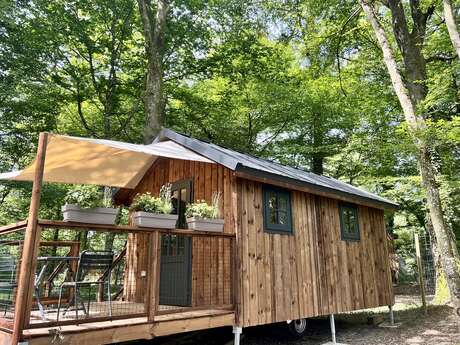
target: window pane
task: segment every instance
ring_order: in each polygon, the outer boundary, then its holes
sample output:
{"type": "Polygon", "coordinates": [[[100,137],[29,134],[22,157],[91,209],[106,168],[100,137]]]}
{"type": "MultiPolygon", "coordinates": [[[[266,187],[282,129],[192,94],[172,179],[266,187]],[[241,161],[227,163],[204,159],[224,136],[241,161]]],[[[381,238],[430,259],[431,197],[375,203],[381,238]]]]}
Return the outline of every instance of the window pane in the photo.
{"type": "Polygon", "coordinates": [[[277,202],[276,201],[276,195],[272,192],[270,192],[269,194],[268,201],[270,210],[271,209],[276,209],[277,202]]]}
{"type": "Polygon", "coordinates": [[[343,206],[340,208],[341,216],[341,227],[342,235],[344,239],[359,239],[359,230],[357,214],[357,210],[352,207],[343,206]]]}
{"type": "Polygon", "coordinates": [[[181,189],[180,191],[180,195],[181,201],[185,202],[186,204],[187,200],[187,190],[185,189],[181,189]]]}
{"type": "Polygon", "coordinates": [[[277,219],[276,210],[274,208],[270,207],[269,210],[269,222],[272,224],[277,224],[277,219]]]}
{"type": "Polygon", "coordinates": [[[278,224],[286,225],[287,223],[287,212],[279,210],[278,213],[278,224]]]}
{"type": "Polygon", "coordinates": [[[179,236],[178,239],[178,248],[177,255],[184,255],[185,253],[185,237],[183,236],[179,236]]]}
{"type": "Polygon", "coordinates": [[[263,194],[264,198],[264,220],[265,230],[275,233],[286,234],[292,233],[292,228],[290,204],[290,195],[288,190],[284,190],[274,187],[264,186],[263,194]]]}
{"type": "Polygon", "coordinates": [[[172,193],[172,197],[171,201],[173,206],[172,214],[178,214],[179,210],[178,199],[179,201],[179,190],[178,192],[177,190],[172,193]]]}
{"type": "Polygon", "coordinates": [[[288,207],[287,195],[282,194],[278,196],[278,206],[279,210],[286,212],[288,207]]]}

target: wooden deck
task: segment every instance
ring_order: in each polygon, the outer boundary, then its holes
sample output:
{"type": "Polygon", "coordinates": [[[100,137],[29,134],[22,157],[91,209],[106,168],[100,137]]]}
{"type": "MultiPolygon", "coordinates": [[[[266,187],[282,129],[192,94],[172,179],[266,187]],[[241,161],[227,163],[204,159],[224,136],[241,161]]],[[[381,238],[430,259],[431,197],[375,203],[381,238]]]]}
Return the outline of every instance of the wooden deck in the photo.
{"type": "MultiPolygon", "coordinates": [[[[110,321],[84,323],[77,325],[66,325],[58,327],[47,327],[24,330],[24,336],[29,345],[47,345],[52,343],[74,345],[90,345],[109,344],[118,342],[142,339],[151,339],[155,337],[179,333],[199,330],[218,327],[235,325],[235,316],[234,311],[214,309],[207,309],[205,310],[198,310],[181,312],[155,316],[153,324],[147,321],[147,317],[143,317],[110,321]]],[[[7,344],[3,339],[8,339],[9,335],[3,332],[0,336],[0,345],[7,344]]]]}

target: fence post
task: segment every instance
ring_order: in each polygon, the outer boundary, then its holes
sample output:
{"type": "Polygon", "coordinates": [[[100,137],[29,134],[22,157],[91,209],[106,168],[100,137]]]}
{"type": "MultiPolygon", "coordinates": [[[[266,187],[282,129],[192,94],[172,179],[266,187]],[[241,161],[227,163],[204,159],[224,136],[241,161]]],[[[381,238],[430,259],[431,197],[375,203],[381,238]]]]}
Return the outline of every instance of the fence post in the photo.
{"type": "Polygon", "coordinates": [[[159,231],[155,231],[149,234],[149,248],[148,252],[149,254],[148,263],[149,261],[148,270],[148,291],[146,305],[146,309],[149,322],[153,322],[158,309],[159,301],[160,277],[161,244],[160,242],[161,236],[159,231]]]}
{"type": "Polygon", "coordinates": [[[35,174],[33,184],[32,193],[27,225],[21,259],[21,268],[19,276],[15,305],[15,309],[12,344],[15,345],[21,340],[23,328],[29,326],[30,315],[33,299],[33,294],[34,274],[36,266],[38,249],[40,241],[41,228],[38,224],[38,213],[40,205],[40,199],[43,177],[48,136],[48,133],[40,133],[35,164],[35,174]]]}
{"type": "Polygon", "coordinates": [[[414,234],[414,236],[415,240],[416,258],[418,268],[419,280],[421,296],[422,300],[422,304],[424,311],[425,314],[427,314],[426,298],[425,293],[425,289],[424,274],[422,264],[420,245],[418,232],[414,234]]]}

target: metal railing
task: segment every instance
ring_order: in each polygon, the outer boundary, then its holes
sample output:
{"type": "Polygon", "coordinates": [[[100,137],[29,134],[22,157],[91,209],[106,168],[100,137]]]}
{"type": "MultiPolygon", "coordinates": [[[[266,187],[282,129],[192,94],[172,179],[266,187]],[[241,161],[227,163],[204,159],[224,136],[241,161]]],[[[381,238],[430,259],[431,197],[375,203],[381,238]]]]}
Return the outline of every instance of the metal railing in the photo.
{"type": "Polygon", "coordinates": [[[23,328],[39,328],[138,317],[145,317],[152,323],[157,315],[201,309],[234,309],[234,235],[219,233],[207,233],[180,229],[163,230],[125,226],[117,226],[38,220],[38,226],[41,232],[38,253],[30,267],[20,268],[26,223],[0,228],[0,317],[0,328],[13,329],[17,283],[20,270],[32,269],[34,278],[27,288],[32,297],[26,306],[30,312],[26,317],[23,328]],[[111,253],[110,265],[96,265],[85,272],[83,268],[83,253],[95,253],[92,259],[97,259],[97,253],[111,253]]]}

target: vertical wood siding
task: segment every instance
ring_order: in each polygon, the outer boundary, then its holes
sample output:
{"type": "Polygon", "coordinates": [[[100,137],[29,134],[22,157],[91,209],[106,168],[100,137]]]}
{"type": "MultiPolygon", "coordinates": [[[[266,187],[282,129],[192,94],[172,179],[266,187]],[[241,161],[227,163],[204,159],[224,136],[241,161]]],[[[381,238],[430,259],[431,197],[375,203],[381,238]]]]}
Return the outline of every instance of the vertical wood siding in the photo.
{"type": "Polygon", "coordinates": [[[358,206],[358,213],[361,237],[360,241],[341,241],[338,201],[333,199],[296,191],[291,192],[292,211],[294,235],[268,234],[263,229],[262,184],[238,178],[238,223],[237,242],[241,243],[240,254],[240,275],[241,307],[238,323],[247,326],[329,314],[392,304],[393,299],[388,259],[387,243],[382,210],[362,206],[358,206]]]}
{"type": "MultiPolygon", "coordinates": [[[[189,178],[193,179],[193,191],[192,196],[194,200],[204,200],[211,204],[213,192],[221,192],[222,196],[220,206],[221,214],[225,221],[224,232],[229,233],[235,233],[236,216],[234,212],[233,204],[235,180],[232,171],[220,165],[214,164],[173,159],[160,158],[152,166],[139,184],[128,196],[129,204],[137,193],[149,192],[153,195],[158,195],[162,185],[189,178]]],[[[233,254],[232,254],[231,239],[218,238],[194,237],[192,241],[192,306],[209,305],[227,305],[232,303],[231,283],[233,254]]],[[[145,251],[143,234],[131,234],[127,249],[127,278],[125,295],[128,300],[142,300],[146,290],[146,279],[134,279],[145,266],[148,261],[143,259],[145,251]]]]}

